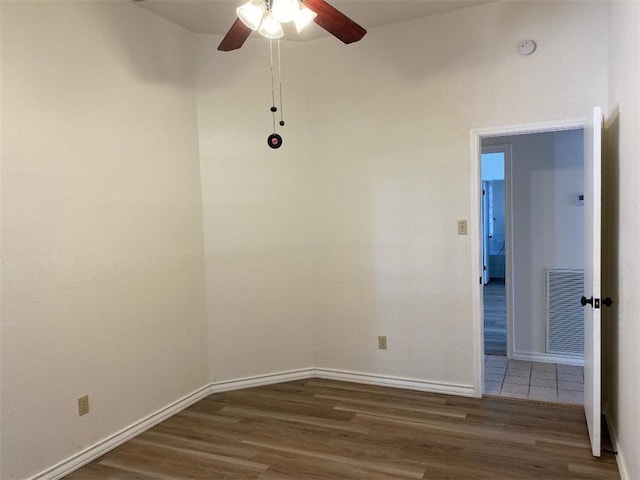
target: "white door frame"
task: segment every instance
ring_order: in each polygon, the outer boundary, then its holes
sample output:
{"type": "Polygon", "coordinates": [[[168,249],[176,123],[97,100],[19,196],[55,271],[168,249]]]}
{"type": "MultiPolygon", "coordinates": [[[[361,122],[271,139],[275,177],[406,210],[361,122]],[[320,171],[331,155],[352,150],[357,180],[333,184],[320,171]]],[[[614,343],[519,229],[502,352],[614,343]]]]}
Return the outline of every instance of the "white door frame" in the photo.
{"type": "Polygon", "coordinates": [[[480,160],[482,139],[486,138],[580,129],[584,129],[588,124],[588,119],[582,118],[493,127],[470,129],[470,158],[471,202],[469,230],[471,239],[472,291],[472,312],[474,341],[473,345],[474,355],[474,395],[479,398],[483,396],[484,384],[484,319],[482,295],[483,290],[482,279],[482,225],[481,164],[480,160]]]}

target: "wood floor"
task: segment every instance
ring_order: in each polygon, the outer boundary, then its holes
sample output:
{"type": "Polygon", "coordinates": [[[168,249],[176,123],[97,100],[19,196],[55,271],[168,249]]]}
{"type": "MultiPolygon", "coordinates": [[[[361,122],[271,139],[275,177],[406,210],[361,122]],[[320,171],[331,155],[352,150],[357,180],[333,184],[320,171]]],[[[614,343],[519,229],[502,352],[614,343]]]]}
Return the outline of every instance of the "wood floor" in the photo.
{"type": "Polygon", "coordinates": [[[614,456],[606,451],[599,460],[591,455],[582,409],[497,399],[472,399],[317,379],[312,379],[212,395],[66,477],[70,480],[233,479],[287,480],[342,479],[356,480],[399,479],[620,479],[614,456]]]}

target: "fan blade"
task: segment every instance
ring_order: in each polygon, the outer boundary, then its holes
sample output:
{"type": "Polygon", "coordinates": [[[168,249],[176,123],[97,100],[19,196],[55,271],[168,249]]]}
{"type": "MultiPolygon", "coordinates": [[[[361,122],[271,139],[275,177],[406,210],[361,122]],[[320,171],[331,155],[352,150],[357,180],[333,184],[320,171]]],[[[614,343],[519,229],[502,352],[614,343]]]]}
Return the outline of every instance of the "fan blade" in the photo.
{"type": "Polygon", "coordinates": [[[241,47],[252,32],[252,30],[248,27],[238,18],[227,33],[218,47],[218,50],[223,51],[232,51],[241,47]]]}
{"type": "Polygon", "coordinates": [[[323,0],[304,0],[302,4],[317,14],[317,16],[313,21],[343,42],[347,44],[358,41],[363,38],[367,31],[359,25],[335,8],[323,0]]]}

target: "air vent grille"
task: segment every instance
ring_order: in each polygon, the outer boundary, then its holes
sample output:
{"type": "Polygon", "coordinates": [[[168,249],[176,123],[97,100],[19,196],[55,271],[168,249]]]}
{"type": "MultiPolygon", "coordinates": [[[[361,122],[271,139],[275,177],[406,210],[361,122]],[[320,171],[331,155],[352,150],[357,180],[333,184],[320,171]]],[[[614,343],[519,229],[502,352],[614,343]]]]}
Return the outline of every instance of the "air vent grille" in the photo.
{"type": "Polygon", "coordinates": [[[546,277],[547,309],[547,353],[579,357],[583,357],[584,351],[584,309],[580,303],[580,299],[583,294],[584,286],[584,269],[548,269],[546,277]]]}

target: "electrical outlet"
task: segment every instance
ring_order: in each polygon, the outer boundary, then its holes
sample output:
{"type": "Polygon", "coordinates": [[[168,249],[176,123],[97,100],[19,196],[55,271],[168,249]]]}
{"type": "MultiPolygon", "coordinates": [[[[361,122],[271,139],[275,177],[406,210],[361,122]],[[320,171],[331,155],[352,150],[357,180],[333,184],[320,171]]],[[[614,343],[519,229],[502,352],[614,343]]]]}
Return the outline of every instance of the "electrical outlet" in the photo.
{"type": "Polygon", "coordinates": [[[458,235],[468,235],[467,220],[459,220],[458,223],[458,235]]]}
{"type": "Polygon", "coordinates": [[[78,412],[79,416],[82,416],[88,414],[90,409],[89,408],[89,399],[88,395],[86,395],[79,398],[78,399],[78,412]]]}
{"type": "Polygon", "coordinates": [[[386,350],[387,348],[387,337],[385,336],[378,336],[378,348],[382,350],[386,350]]]}

